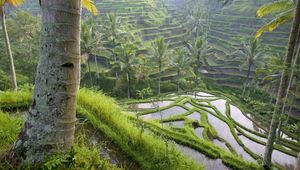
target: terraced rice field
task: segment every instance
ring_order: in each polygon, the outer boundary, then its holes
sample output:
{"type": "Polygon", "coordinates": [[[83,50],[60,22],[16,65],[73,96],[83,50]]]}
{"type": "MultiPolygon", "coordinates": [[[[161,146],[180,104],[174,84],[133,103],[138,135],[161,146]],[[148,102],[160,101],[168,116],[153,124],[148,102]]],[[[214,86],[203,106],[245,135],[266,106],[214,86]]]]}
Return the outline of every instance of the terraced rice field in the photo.
{"type": "MultiPolygon", "coordinates": [[[[265,127],[261,127],[252,121],[251,114],[245,114],[233,103],[229,99],[223,98],[204,92],[180,95],[173,94],[167,97],[165,101],[156,102],[152,99],[152,103],[144,103],[129,105],[129,109],[134,109],[133,105],[146,106],[157,106],[155,107],[149,107],[137,113],[137,116],[149,126],[149,129],[156,133],[160,133],[168,137],[172,140],[176,141],[178,148],[184,153],[195,160],[203,163],[209,169],[231,169],[224,163],[223,154],[231,154],[240,157],[249,162],[257,163],[261,162],[267,140],[265,127]],[[193,141],[199,146],[208,144],[206,149],[216,149],[221,156],[214,158],[208,153],[192,145],[187,141],[193,141]],[[184,136],[184,139],[175,137],[178,136],[184,136]]],[[[296,156],[300,149],[300,143],[287,137],[280,139],[281,144],[277,143],[273,152],[272,159],[273,163],[277,166],[286,169],[293,169],[296,163],[296,156]]]]}

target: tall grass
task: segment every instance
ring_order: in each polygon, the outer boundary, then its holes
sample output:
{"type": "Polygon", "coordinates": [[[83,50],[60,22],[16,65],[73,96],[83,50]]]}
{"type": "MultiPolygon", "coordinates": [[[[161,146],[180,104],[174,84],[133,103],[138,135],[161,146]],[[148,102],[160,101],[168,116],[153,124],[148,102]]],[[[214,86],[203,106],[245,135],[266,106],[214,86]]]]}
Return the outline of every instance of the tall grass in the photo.
{"type": "Polygon", "coordinates": [[[24,88],[17,92],[12,91],[0,92],[0,109],[9,109],[20,108],[24,108],[29,106],[32,100],[32,89],[28,88],[24,88]]]}
{"type": "Polygon", "coordinates": [[[12,116],[7,113],[4,113],[4,112],[0,110],[0,158],[9,150],[10,146],[16,139],[20,131],[23,126],[24,122],[25,121],[23,117],[17,116],[12,116]]]}
{"type": "Polygon", "coordinates": [[[164,141],[154,135],[144,132],[143,134],[140,129],[129,120],[129,119],[116,104],[116,101],[98,92],[94,92],[83,88],[79,93],[78,100],[78,112],[90,120],[93,125],[100,130],[134,160],[140,164],[143,169],[163,170],[164,169],[203,169],[203,167],[188,159],[180,152],[176,149],[174,145],[169,146],[168,160],[165,156],[166,148],[164,141]]]}

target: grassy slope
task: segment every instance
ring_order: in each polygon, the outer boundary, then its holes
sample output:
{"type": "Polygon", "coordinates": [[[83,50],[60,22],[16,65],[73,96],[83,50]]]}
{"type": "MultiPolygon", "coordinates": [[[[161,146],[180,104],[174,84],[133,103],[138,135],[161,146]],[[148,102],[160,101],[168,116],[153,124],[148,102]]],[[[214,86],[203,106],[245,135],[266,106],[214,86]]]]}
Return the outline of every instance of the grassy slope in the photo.
{"type": "MultiPolygon", "coordinates": [[[[136,125],[131,122],[128,118],[116,104],[114,100],[100,93],[91,91],[83,88],[79,93],[77,106],[79,114],[87,118],[92,125],[106,135],[112,141],[126,154],[131,157],[131,159],[139,164],[144,169],[204,169],[201,165],[195,163],[188,159],[180,152],[176,149],[174,145],[169,146],[169,159],[166,161],[165,154],[165,150],[166,150],[164,142],[160,138],[155,135],[143,132],[136,125]]],[[[26,108],[31,101],[31,90],[25,90],[16,93],[14,92],[6,92],[0,94],[0,108],[7,110],[11,110],[13,108],[26,108]]],[[[15,132],[8,132],[12,134],[13,138],[5,143],[2,148],[7,147],[15,138],[19,131],[15,132]]],[[[10,122],[16,121],[15,119],[10,122]]]]}

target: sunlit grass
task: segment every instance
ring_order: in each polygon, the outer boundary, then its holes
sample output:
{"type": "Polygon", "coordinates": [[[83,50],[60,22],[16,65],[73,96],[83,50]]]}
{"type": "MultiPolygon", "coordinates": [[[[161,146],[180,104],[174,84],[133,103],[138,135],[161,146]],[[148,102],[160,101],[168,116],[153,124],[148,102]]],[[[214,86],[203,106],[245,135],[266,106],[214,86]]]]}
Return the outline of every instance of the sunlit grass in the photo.
{"type": "Polygon", "coordinates": [[[175,149],[174,145],[169,146],[169,155],[167,160],[165,156],[166,151],[166,147],[164,142],[156,136],[144,132],[131,122],[128,117],[123,114],[120,108],[116,104],[115,100],[104,95],[100,93],[93,92],[87,89],[83,89],[79,92],[78,101],[78,111],[83,115],[87,117],[95,127],[100,129],[104,133],[124,151],[132,157],[136,161],[141,165],[143,169],[203,169],[201,166],[189,160],[181,153],[175,149]]]}
{"type": "Polygon", "coordinates": [[[17,116],[12,116],[8,114],[10,113],[4,113],[4,112],[0,110],[0,159],[1,161],[1,157],[5,154],[5,152],[9,150],[10,146],[16,139],[22,127],[25,120],[23,117],[17,116]]]}

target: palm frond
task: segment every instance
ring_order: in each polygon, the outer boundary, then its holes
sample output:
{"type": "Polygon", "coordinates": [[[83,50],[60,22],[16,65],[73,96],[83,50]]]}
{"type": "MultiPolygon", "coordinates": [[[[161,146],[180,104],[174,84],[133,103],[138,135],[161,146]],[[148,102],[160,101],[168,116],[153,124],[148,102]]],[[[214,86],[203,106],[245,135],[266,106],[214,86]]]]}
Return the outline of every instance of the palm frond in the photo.
{"type": "Polygon", "coordinates": [[[82,0],[82,6],[87,9],[87,10],[91,12],[95,15],[99,14],[98,13],[97,7],[96,6],[93,0],[82,0]]]}
{"type": "Polygon", "coordinates": [[[10,3],[10,5],[15,7],[20,5],[24,3],[26,1],[24,0],[5,0],[9,5],[10,3]]]}
{"type": "Polygon", "coordinates": [[[265,16],[273,14],[277,14],[288,10],[292,8],[294,8],[294,4],[292,0],[281,0],[279,1],[268,3],[260,7],[257,11],[257,16],[261,17],[265,17],[265,16]]]}
{"type": "Polygon", "coordinates": [[[279,26],[283,24],[292,20],[294,16],[294,9],[291,9],[287,11],[282,13],[274,19],[265,25],[263,26],[258,30],[256,34],[256,38],[258,38],[265,32],[271,32],[279,26]]]}

